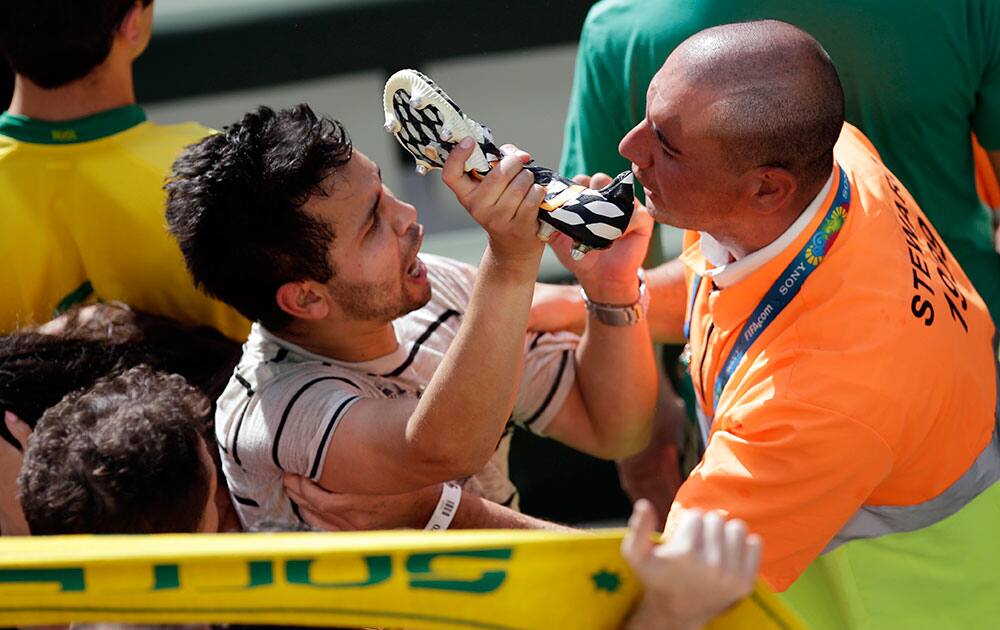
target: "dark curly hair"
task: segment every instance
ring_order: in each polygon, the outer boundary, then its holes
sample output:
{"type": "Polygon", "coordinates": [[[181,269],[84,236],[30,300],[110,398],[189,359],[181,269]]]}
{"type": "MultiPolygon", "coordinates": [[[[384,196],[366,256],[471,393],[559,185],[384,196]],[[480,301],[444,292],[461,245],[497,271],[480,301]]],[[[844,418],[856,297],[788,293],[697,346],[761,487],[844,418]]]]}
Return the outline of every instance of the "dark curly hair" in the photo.
{"type": "Polygon", "coordinates": [[[202,436],[210,411],[209,401],[180,376],[158,373],[143,364],[111,378],[101,379],[88,390],[71,394],[44,414],[30,440],[18,481],[21,504],[32,535],[77,534],[124,534],[194,532],[199,528],[209,496],[211,471],[202,458],[201,451],[205,446],[202,436]]]}
{"type": "Polygon", "coordinates": [[[307,279],[325,283],[335,275],[327,254],[334,235],[330,226],[302,211],[302,206],[311,196],[326,195],[322,181],[351,159],[353,148],[348,133],[339,122],[318,116],[305,104],[277,112],[265,106],[245,115],[241,121],[187,148],[174,163],[166,188],[168,195],[166,215],[170,230],[177,239],[195,282],[211,295],[233,306],[248,319],[260,322],[272,330],[280,330],[292,319],[279,308],[274,295],[284,283],[307,279]]]}
{"type": "MultiPolygon", "coordinates": [[[[106,59],[111,49],[115,33],[125,16],[138,0],[22,0],[0,2],[0,54],[6,57],[15,71],[43,88],[56,88],[83,77],[106,59]]],[[[153,0],[142,0],[143,6],[148,6],[153,0]]]]}
{"type": "MultiPolygon", "coordinates": [[[[220,396],[241,354],[241,346],[208,327],[189,328],[167,318],[136,312],[126,307],[103,304],[90,307],[99,311],[86,321],[80,321],[78,308],[61,316],[66,320],[66,329],[61,335],[43,334],[29,330],[0,335],[0,411],[9,410],[33,427],[45,411],[71,392],[92,386],[98,379],[144,363],[158,370],[179,374],[213,401],[220,396]]],[[[7,437],[5,427],[0,423],[0,436],[7,437]]]]}

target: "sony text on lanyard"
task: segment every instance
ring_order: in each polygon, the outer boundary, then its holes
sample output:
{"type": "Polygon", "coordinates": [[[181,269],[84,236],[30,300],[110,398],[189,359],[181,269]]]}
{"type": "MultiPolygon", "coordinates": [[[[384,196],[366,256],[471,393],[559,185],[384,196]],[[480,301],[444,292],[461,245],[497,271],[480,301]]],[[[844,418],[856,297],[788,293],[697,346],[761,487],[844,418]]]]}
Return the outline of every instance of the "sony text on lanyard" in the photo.
{"type": "MultiPolygon", "coordinates": [[[[821,264],[844,224],[850,203],[851,189],[849,180],[842,167],[838,165],[839,183],[837,194],[820,224],[805,245],[774,282],[747,320],[739,334],[715,381],[713,392],[713,411],[717,408],[722,392],[742,359],[753,343],[795,297],[810,274],[821,264]]],[[[695,294],[700,286],[699,276],[693,288],[695,294]]]]}

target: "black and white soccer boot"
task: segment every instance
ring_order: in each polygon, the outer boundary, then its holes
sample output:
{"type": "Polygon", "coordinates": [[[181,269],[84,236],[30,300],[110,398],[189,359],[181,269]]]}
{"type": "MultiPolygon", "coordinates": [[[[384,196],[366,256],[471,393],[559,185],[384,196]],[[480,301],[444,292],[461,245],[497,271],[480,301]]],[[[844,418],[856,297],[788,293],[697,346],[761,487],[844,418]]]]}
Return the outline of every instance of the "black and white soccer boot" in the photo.
{"type": "MultiPolygon", "coordinates": [[[[383,95],[386,128],[415,159],[418,173],[425,174],[434,168],[442,168],[450,152],[464,137],[472,137],[478,146],[466,162],[464,170],[480,177],[485,176],[503,156],[489,129],[465,115],[449,96],[429,78],[415,70],[401,70],[388,78],[383,95]]],[[[634,209],[633,174],[629,171],[622,172],[607,187],[597,190],[580,185],[545,167],[527,165],[537,183],[546,189],[544,201],[539,210],[539,238],[546,241],[557,230],[573,238],[572,258],[580,260],[589,250],[607,248],[626,231],[634,209]]]]}

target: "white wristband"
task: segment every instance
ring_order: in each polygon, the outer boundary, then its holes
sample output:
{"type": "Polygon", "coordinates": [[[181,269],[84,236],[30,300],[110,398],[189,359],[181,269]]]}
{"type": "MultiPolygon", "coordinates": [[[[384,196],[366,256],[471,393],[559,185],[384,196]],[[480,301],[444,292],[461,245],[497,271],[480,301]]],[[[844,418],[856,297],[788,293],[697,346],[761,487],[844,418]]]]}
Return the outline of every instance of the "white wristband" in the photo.
{"type": "Polygon", "coordinates": [[[427,531],[447,530],[456,513],[461,500],[462,491],[461,486],[454,482],[447,482],[443,484],[441,495],[436,508],[424,529],[427,531]]]}

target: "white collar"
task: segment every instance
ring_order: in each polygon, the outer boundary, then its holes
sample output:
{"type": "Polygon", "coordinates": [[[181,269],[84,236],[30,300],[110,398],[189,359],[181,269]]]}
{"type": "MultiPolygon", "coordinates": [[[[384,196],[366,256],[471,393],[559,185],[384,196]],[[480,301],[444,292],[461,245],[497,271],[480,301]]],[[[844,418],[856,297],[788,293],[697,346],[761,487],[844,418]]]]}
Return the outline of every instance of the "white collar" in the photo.
{"type": "Polygon", "coordinates": [[[713,279],[715,285],[720,288],[726,288],[735,284],[777,256],[795,240],[812,221],[832,186],[835,173],[831,174],[821,190],[800,215],[779,237],[764,247],[749,254],[741,259],[729,262],[733,257],[729,250],[708,233],[701,232],[700,246],[703,256],[715,266],[704,273],[713,279]]]}

